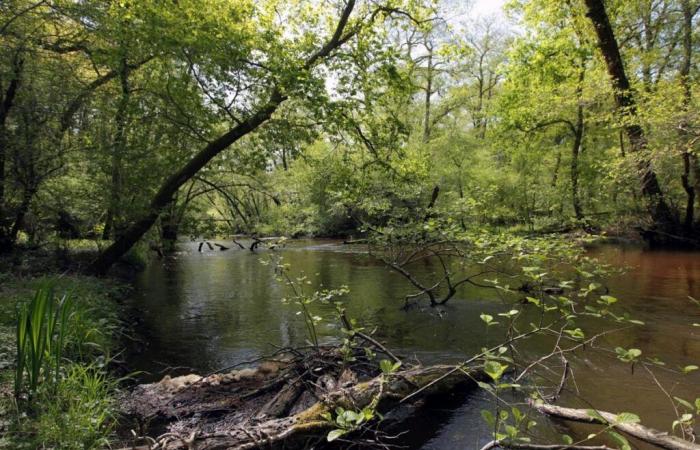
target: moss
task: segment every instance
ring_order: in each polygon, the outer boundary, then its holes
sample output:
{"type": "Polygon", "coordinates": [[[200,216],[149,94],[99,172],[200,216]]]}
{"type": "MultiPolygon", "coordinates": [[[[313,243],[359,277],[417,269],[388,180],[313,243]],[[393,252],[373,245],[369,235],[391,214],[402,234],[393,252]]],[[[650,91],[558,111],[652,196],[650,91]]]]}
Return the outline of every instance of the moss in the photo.
{"type": "Polygon", "coordinates": [[[313,421],[319,419],[323,413],[328,412],[328,408],[324,405],[319,402],[298,414],[297,418],[301,425],[309,421],[313,421]]]}

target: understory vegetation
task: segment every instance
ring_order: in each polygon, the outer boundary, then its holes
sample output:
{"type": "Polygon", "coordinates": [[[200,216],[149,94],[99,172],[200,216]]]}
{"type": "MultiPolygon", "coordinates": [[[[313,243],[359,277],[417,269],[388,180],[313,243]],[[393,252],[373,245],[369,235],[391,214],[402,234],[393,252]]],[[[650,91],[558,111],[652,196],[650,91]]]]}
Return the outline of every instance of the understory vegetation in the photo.
{"type": "Polygon", "coordinates": [[[0,372],[0,430],[2,434],[0,448],[17,449],[52,448],[101,448],[111,441],[117,421],[114,399],[118,385],[113,371],[115,352],[121,345],[121,335],[125,328],[121,321],[118,300],[124,296],[126,287],[118,282],[73,275],[55,275],[21,278],[14,275],[3,275],[0,299],[1,311],[0,328],[3,338],[0,372]]]}

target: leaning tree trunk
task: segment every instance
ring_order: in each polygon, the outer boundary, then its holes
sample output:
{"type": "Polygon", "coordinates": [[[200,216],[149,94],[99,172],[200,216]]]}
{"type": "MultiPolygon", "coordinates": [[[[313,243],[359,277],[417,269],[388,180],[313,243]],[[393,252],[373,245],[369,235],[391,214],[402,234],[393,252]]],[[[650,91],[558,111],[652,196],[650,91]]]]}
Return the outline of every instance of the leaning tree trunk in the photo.
{"type": "MultiPolygon", "coordinates": [[[[252,132],[269,120],[277,109],[287,98],[276,85],[272,90],[269,100],[246,120],[240,123],[203,148],[191,159],[164,182],[140,218],[131,224],[117,240],[98,256],[90,268],[93,273],[103,274],[122,256],[141,239],[144,234],[153,226],[164,207],[166,207],[180,187],[194,176],[208,163],[216,156],[246,135],[252,132]]],[[[319,60],[326,58],[336,49],[341,46],[348,40],[350,36],[344,34],[350,15],[355,7],[355,0],[349,0],[343,10],[334,33],[325,45],[307,59],[301,69],[309,70],[315,66],[319,60]]]]}
{"type": "Polygon", "coordinates": [[[644,154],[648,149],[648,143],[644,132],[638,121],[637,105],[634,94],[626,74],[618,43],[616,39],[604,5],[603,0],[585,0],[588,11],[587,15],[590,19],[595,29],[598,40],[598,46],[606,62],[608,73],[611,78],[616,104],[618,111],[624,119],[624,129],[630,142],[630,150],[637,159],[637,167],[640,174],[641,189],[649,204],[650,216],[656,226],[666,230],[675,230],[677,223],[677,219],[668,205],[665,199],[659,183],[648,156],[644,154]]]}
{"type": "Polygon", "coordinates": [[[114,243],[101,253],[91,268],[94,273],[103,274],[122,256],[137,243],[146,232],[153,226],[161,212],[172,200],[177,190],[217,155],[244,136],[256,129],[268,120],[286,97],[275,91],[268,103],[255,114],[216,140],[212,142],[199,152],[179,170],[166,180],[151,201],[145,213],[122,233],[114,243]]]}

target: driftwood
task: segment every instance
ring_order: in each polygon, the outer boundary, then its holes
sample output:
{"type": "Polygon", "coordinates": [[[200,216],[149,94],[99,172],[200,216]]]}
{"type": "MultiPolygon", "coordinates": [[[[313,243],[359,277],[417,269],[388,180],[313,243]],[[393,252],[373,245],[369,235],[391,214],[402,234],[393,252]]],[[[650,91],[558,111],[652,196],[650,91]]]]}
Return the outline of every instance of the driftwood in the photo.
{"type": "Polygon", "coordinates": [[[326,418],[339,407],[349,410],[357,411],[374,404],[379,412],[385,413],[400,405],[400,400],[419,390],[421,397],[453,390],[459,387],[474,387],[476,380],[486,380],[482,368],[464,368],[456,370],[454,365],[416,366],[390,374],[381,374],[376,365],[367,360],[347,366],[336,348],[329,348],[311,355],[287,357],[265,362],[254,369],[245,369],[202,377],[195,375],[173,378],[167,377],[157,383],[140,385],[121,402],[125,414],[135,418],[142,425],[147,423],[164,425],[168,432],[157,439],[155,446],[127,447],[141,449],[152,448],[173,450],[180,449],[247,449],[284,447],[290,448],[309,439],[324,440],[326,433],[335,426],[326,418]]]}
{"type": "Polygon", "coordinates": [[[553,444],[536,444],[511,442],[491,441],[481,448],[481,450],[489,450],[499,448],[521,450],[616,450],[605,445],[597,445],[593,446],[583,445],[553,444]]]}
{"type": "Polygon", "coordinates": [[[554,417],[580,422],[605,425],[609,426],[628,435],[661,448],[672,450],[700,450],[700,445],[680,438],[667,433],[643,426],[637,423],[618,423],[616,414],[602,411],[595,411],[601,417],[595,417],[596,414],[592,415],[585,409],[577,409],[561,407],[545,403],[533,403],[532,406],[541,413],[554,417]]]}

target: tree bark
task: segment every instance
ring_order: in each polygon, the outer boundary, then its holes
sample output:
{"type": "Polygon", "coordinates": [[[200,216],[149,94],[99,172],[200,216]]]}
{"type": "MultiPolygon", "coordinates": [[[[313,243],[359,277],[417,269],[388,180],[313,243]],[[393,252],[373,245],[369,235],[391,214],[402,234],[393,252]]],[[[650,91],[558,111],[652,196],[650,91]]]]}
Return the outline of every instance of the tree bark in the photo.
{"type": "Polygon", "coordinates": [[[428,51],[427,68],[427,74],[424,111],[424,128],[423,141],[427,143],[430,138],[431,130],[431,103],[433,79],[433,48],[431,43],[426,42],[426,47],[428,51]]]}
{"type": "Polygon", "coordinates": [[[572,149],[571,172],[572,203],[575,214],[576,220],[582,220],[584,217],[579,194],[579,158],[583,141],[584,129],[584,110],[582,98],[583,82],[585,72],[583,68],[580,73],[579,82],[577,89],[577,119],[573,130],[574,134],[574,141],[572,149]]]}
{"type": "Polygon", "coordinates": [[[123,158],[127,145],[126,128],[127,120],[127,110],[130,98],[129,75],[129,71],[126,57],[123,57],[120,64],[119,78],[121,89],[121,97],[119,101],[115,117],[116,127],[116,133],[112,147],[111,158],[111,184],[109,206],[103,234],[103,239],[109,239],[113,233],[117,237],[121,231],[122,223],[119,212],[120,208],[122,185],[122,164],[123,158]]]}
{"type": "MultiPolygon", "coordinates": [[[[683,226],[685,231],[689,233],[692,231],[694,224],[694,213],[696,198],[696,189],[700,184],[700,180],[696,179],[694,184],[690,181],[691,173],[694,172],[696,176],[700,173],[697,169],[698,163],[698,159],[689,147],[690,140],[686,129],[687,125],[685,117],[680,126],[679,132],[681,143],[683,147],[681,151],[683,163],[683,173],[681,177],[682,185],[687,195],[685,213],[683,226]],[[694,166],[696,168],[695,172],[693,170],[694,166]]],[[[683,91],[683,113],[688,114],[692,99],[692,92],[689,78],[692,65],[693,35],[693,12],[689,0],[682,0],[683,22],[683,60],[680,71],[680,81],[683,91]]]]}
{"type": "Polygon", "coordinates": [[[650,215],[655,225],[663,229],[675,229],[678,221],[666,201],[650,160],[644,153],[648,150],[648,143],[644,132],[638,121],[637,105],[634,94],[626,74],[618,43],[616,39],[605,8],[603,0],[585,0],[588,11],[587,15],[594,26],[598,40],[598,46],[605,60],[608,73],[611,79],[617,109],[624,121],[624,129],[630,142],[630,152],[635,154],[641,183],[641,189],[649,205],[650,215]]]}
{"type": "Polygon", "coordinates": [[[24,61],[19,50],[15,55],[13,63],[14,68],[12,76],[7,88],[0,98],[0,253],[8,251],[12,249],[14,241],[11,237],[10,224],[7,216],[5,194],[5,179],[7,152],[9,143],[8,140],[7,119],[16,99],[17,93],[21,84],[21,77],[24,61]]]}
{"type": "MultiPolygon", "coordinates": [[[[172,199],[174,195],[181,186],[197,174],[207,163],[224,150],[269,120],[277,109],[287,98],[276,85],[272,90],[269,100],[254,113],[246,119],[215,140],[211,142],[165,181],[151,201],[147,210],[142,216],[133,222],[115,242],[102,252],[89,268],[92,272],[99,275],[105,274],[110,267],[134,245],[138,242],[145,233],[153,226],[161,211],[172,199]]],[[[349,0],[345,6],[333,35],[325,45],[307,59],[303,66],[303,70],[309,70],[320,60],[326,57],[350,38],[344,34],[347,23],[355,5],[355,0],[349,0]]]]}

